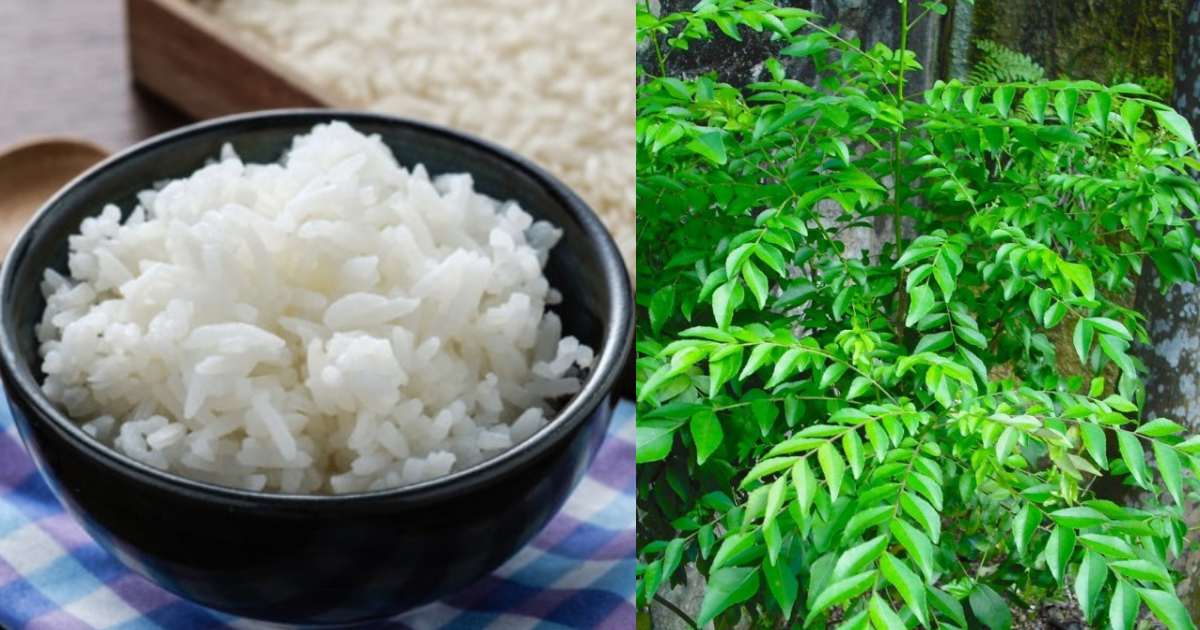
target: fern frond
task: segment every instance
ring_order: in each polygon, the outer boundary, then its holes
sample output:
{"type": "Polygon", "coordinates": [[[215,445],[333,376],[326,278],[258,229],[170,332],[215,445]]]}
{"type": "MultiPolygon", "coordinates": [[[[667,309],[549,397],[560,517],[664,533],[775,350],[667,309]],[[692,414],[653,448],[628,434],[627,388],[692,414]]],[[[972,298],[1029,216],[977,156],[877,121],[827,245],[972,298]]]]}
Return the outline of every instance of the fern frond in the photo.
{"type": "Polygon", "coordinates": [[[1044,78],[1045,72],[1044,68],[1027,55],[990,40],[982,39],[975,42],[981,56],[968,72],[968,81],[973,84],[995,82],[1035,82],[1044,78]]]}

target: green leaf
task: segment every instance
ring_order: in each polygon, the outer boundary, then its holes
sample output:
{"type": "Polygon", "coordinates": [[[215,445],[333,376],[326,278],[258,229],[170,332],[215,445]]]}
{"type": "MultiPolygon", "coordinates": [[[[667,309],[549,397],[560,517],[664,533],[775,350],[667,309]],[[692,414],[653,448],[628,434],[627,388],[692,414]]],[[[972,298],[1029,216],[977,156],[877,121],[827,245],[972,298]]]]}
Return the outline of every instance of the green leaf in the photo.
{"type": "Polygon", "coordinates": [[[880,535],[857,545],[845,551],[838,559],[833,571],[833,579],[836,580],[859,572],[880,556],[883,551],[888,545],[888,536],[880,535]]]}
{"type": "Polygon", "coordinates": [[[1073,125],[1075,112],[1079,95],[1077,90],[1073,89],[1065,89],[1059,91],[1055,97],[1055,110],[1058,117],[1069,127],[1073,125]]]}
{"type": "Polygon", "coordinates": [[[686,145],[686,148],[702,156],[712,162],[718,165],[724,165],[727,160],[727,155],[724,140],[723,133],[719,131],[711,131],[702,134],[694,139],[686,145]]]}
{"type": "Polygon", "coordinates": [[[797,493],[797,501],[802,513],[807,515],[815,498],[818,488],[816,478],[807,462],[807,458],[802,458],[793,465],[792,472],[793,484],[797,493]]]}
{"type": "Polygon", "coordinates": [[[889,519],[892,513],[893,508],[889,505],[882,505],[869,508],[857,510],[847,523],[842,534],[846,539],[853,539],[869,528],[880,525],[889,519]]]}
{"type": "Polygon", "coordinates": [[[1174,446],[1179,451],[1189,455],[1196,455],[1200,454],[1200,435],[1195,435],[1174,446]]]}
{"type": "Polygon", "coordinates": [[[1177,505],[1184,506],[1180,460],[1174,450],[1162,442],[1154,441],[1153,448],[1157,465],[1165,486],[1177,505]]]}
{"type": "Polygon", "coordinates": [[[661,332],[662,327],[671,316],[675,305],[675,289],[674,285],[670,285],[655,292],[652,298],[649,310],[649,315],[652,330],[656,336],[661,332]]]}
{"type": "Polygon", "coordinates": [[[773,350],[774,346],[770,344],[760,344],[755,347],[751,354],[738,378],[744,381],[761,367],[768,361],[773,350]]]}
{"type": "Polygon", "coordinates": [[[779,409],[775,402],[768,399],[760,399],[752,402],[751,409],[753,415],[759,427],[762,437],[768,435],[775,421],[779,415],[779,409]]]}
{"type": "Polygon", "coordinates": [[[709,575],[704,598],[696,622],[701,628],[730,607],[748,600],[757,593],[759,586],[758,570],[753,568],[730,567],[715,571],[709,575]]]}
{"type": "Polygon", "coordinates": [[[820,466],[830,491],[831,500],[837,500],[844,475],[845,464],[838,452],[831,443],[826,443],[818,449],[817,455],[820,466]]]}
{"type": "Polygon", "coordinates": [[[1109,625],[1115,630],[1132,630],[1140,607],[1138,592],[1124,580],[1118,580],[1110,602],[1109,613],[1109,625]]]}
{"type": "Polygon", "coordinates": [[[867,591],[875,581],[876,571],[868,571],[836,581],[825,588],[816,598],[811,609],[806,617],[804,625],[808,625],[820,614],[829,608],[843,603],[867,591]]]}
{"type": "Polygon", "coordinates": [[[642,576],[642,580],[645,597],[652,598],[657,592],[663,580],[662,573],[662,560],[660,559],[645,566],[644,572],[642,576]]]}
{"type": "Polygon", "coordinates": [[[684,547],[684,540],[680,538],[671,540],[668,544],[663,556],[663,561],[662,580],[668,581],[680,564],[684,547]]]}
{"type": "Polygon", "coordinates": [[[767,550],[767,557],[770,563],[774,563],[779,561],[779,556],[782,546],[782,534],[780,531],[779,521],[773,520],[771,523],[764,525],[761,529],[762,536],[767,550]]]}
{"type": "Polygon", "coordinates": [[[745,552],[754,546],[755,538],[753,534],[745,532],[730,533],[723,541],[716,553],[710,570],[715,571],[723,567],[731,559],[736,557],[745,552]]]}
{"type": "Polygon", "coordinates": [[[934,608],[962,628],[967,628],[967,622],[962,604],[951,595],[930,585],[927,589],[928,594],[932,596],[929,601],[934,608]]]}
{"type": "Polygon", "coordinates": [[[1078,506],[1074,507],[1060,509],[1050,513],[1049,515],[1054,521],[1060,525],[1074,529],[1085,528],[1100,524],[1108,520],[1104,514],[1094,508],[1086,506],[1078,506]]]}
{"type": "Polygon", "coordinates": [[[818,387],[825,390],[838,381],[847,370],[847,364],[840,363],[833,363],[827,366],[821,376],[818,387]]]}
{"type": "Polygon", "coordinates": [[[1157,418],[1144,424],[1136,430],[1136,433],[1155,438],[1178,434],[1185,431],[1185,427],[1169,419],[1163,418],[1157,418]]]}
{"type": "Polygon", "coordinates": [[[698,301],[703,302],[709,301],[711,297],[717,288],[728,281],[728,276],[723,268],[717,268],[708,274],[705,279],[698,297],[698,301]]]}
{"type": "Polygon", "coordinates": [[[1014,447],[1020,434],[1018,430],[1014,427],[1009,426],[1004,429],[997,441],[995,447],[995,454],[998,461],[1002,463],[1006,460],[1014,447]]]}
{"type": "Polygon", "coordinates": [[[1054,529],[1048,539],[1045,551],[1045,559],[1053,577],[1061,584],[1066,574],[1066,567],[1075,548],[1075,531],[1068,526],[1058,525],[1054,529]]]}
{"type": "Polygon", "coordinates": [[[1127,413],[1135,412],[1137,409],[1136,405],[1118,394],[1113,394],[1104,399],[1104,403],[1118,412],[1127,413]]]}
{"type": "Polygon", "coordinates": [[[1059,301],[1057,301],[1047,309],[1043,322],[1044,326],[1048,329],[1056,327],[1061,321],[1067,312],[1066,305],[1059,301]]]}
{"type": "Polygon", "coordinates": [[[1166,569],[1159,564],[1142,559],[1112,561],[1108,566],[1121,575],[1130,578],[1147,581],[1155,582],[1166,587],[1173,587],[1174,583],[1166,569]]]}
{"type": "Polygon", "coordinates": [[[790,467],[796,462],[802,458],[798,456],[792,456],[788,457],[779,457],[762,460],[749,471],[742,482],[741,487],[746,488],[753,482],[763,477],[786,469],[790,467]]]}
{"type": "Polygon", "coordinates": [[[1092,274],[1089,268],[1082,264],[1061,261],[1059,267],[1063,274],[1078,288],[1080,292],[1086,299],[1091,300],[1095,298],[1095,289],[1092,274]]]}
{"type": "Polygon", "coordinates": [[[1139,101],[1132,99],[1125,99],[1121,107],[1120,114],[1127,134],[1132,136],[1136,128],[1138,123],[1141,119],[1144,111],[1144,105],[1139,101]]]}
{"type": "Polygon", "coordinates": [[[1036,87],[1026,91],[1023,97],[1023,102],[1029,111],[1032,118],[1040,124],[1044,122],[1045,110],[1048,100],[1048,90],[1044,87],[1036,87]]]}
{"type": "Polygon", "coordinates": [[[1035,506],[1029,503],[1025,503],[1012,522],[1012,529],[1018,554],[1024,555],[1043,518],[1043,513],[1035,506]]]}
{"type": "Polygon", "coordinates": [[[940,538],[941,526],[940,514],[924,499],[919,496],[906,492],[900,496],[900,505],[904,512],[921,526],[933,542],[938,542],[940,538]]]}
{"type": "Polygon", "coordinates": [[[770,378],[764,387],[772,388],[790,376],[797,364],[804,355],[804,350],[800,348],[791,348],[782,355],[777,362],[770,378]]]}
{"type": "Polygon", "coordinates": [[[766,275],[752,262],[746,262],[742,268],[742,274],[747,286],[755,298],[759,309],[764,308],[769,292],[769,284],[766,275]]]}
{"type": "Polygon", "coordinates": [[[1107,129],[1107,123],[1109,114],[1111,110],[1111,97],[1107,92],[1101,91],[1097,91],[1092,95],[1087,104],[1087,108],[1093,123],[1104,133],[1107,129]]]}
{"type": "Polygon", "coordinates": [[[834,630],[868,630],[870,623],[867,610],[863,610],[847,618],[839,625],[834,630]]]}
{"type": "Polygon", "coordinates": [[[1124,430],[1118,430],[1117,435],[1119,451],[1135,482],[1144,489],[1153,490],[1150,484],[1149,475],[1144,450],[1135,434],[1124,430]]]}
{"type": "Polygon", "coordinates": [[[934,549],[931,541],[925,534],[918,530],[903,519],[893,518],[888,525],[892,534],[901,544],[924,575],[927,582],[933,582],[934,560],[934,549]]]}
{"type": "Polygon", "coordinates": [[[942,292],[944,301],[949,303],[956,286],[955,275],[951,270],[945,256],[939,256],[934,260],[933,271],[934,278],[942,292]]]}
{"type": "Polygon", "coordinates": [[[865,458],[861,441],[855,429],[845,433],[843,437],[843,449],[847,461],[850,465],[853,477],[857,479],[861,476],[865,462],[865,458]]]}
{"type": "Polygon", "coordinates": [[[847,390],[846,399],[851,400],[857,398],[871,389],[872,385],[871,381],[864,376],[856,376],[847,390]]]}
{"type": "Polygon", "coordinates": [[[736,284],[728,282],[716,288],[712,296],[712,306],[714,317],[720,329],[724,330],[728,329],[731,323],[735,304],[734,296],[736,284]]]}
{"type": "Polygon", "coordinates": [[[1177,597],[1174,592],[1162,590],[1143,589],[1139,588],[1137,592],[1140,597],[1159,620],[1170,630],[1194,630],[1195,626],[1191,620],[1186,609],[1177,597]]]}
{"type": "Polygon", "coordinates": [[[1093,619],[1098,611],[1099,597],[1107,577],[1107,569],[1104,559],[1098,554],[1090,551],[1084,554],[1074,581],[1074,593],[1087,621],[1093,619]]]}
{"type": "Polygon", "coordinates": [[[997,88],[993,94],[993,101],[1001,117],[1008,118],[1010,111],[1012,102],[1015,95],[1015,87],[1010,85],[1004,85],[997,88]]]}
{"type": "Polygon", "coordinates": [[[1010,609],[1006,601],[994,590],[985,584],[976,583],[969,596],[969,604],[974,615],[991,630],[1010,630],[1013,621],[1010,609]]]}
{"type": "Polygon", "coordinates": [[[1104,354],[1118,366],[1124,374],[1132,378],[1136,376],[1136,367],[1126,352],[1128,346],[1127,342],[1114,335],[1102,334],[1099,337],[1099,345],[1104,354]]]}
{"type": "Polygon", "coordinates": [[[926,590],[923,581],[904,562],[885,552],[881,557],[879,564],[882,575],[897,591],[921,624],[928,625],[928,613],[926,601],[926,590]]]}
{"type": "Polygon", "coordinates": [[[829,42],[825,38],[807,37],[799,39],[794,43],[782,49],[779,54],[794,57],[805,57],[810,56],[830,48],[829,42]]]}
{"type": "Polygon", "coordinates": [[[691,417],[690,424],[690,431],[695,444],[698,464],[702,465],[720,445],[724,436],[722,427],[715,413],[710,410],[704,410],[691,417]]]}
{"type": "Polygon", "coordinates": [[[1099,331],[1116,336],[1130,342],[1133,338],[1127,328],[1121,323],[1115,320],[1104,317],[1091,317],[1084,320],[1099,331]]]}
{"type": "Polygon", "coordinates": [[[885,602],[877,593],[871,597],[868,606],[868,612],[874,627],[878,630],[907,630],[907,627],[887,602],[885,602]]]}
{"type": "Polygon", "coordinates": [[[709,524],[702,527],[698,532],[697,536],[700,548],[701,555],[704,559],[708,559],[715,541],[713,524],[709,524]]]}
{"type": "Polygon", "coordinates": [[[988,344],[986,338],[977,330],[963,326],[955,328],[955,332],[961,340],[980,349],[986,349],[988,344]]]}
{"type": "Polygon", "coordinates": [[[943,506],[943,494],[941,486],[934,480],[920,473],[912,472],[908,478],[908,485],[922,494],[936,509],[941,510],[943,506]]]}
{"type": "Polygon", "coordinates": [[[911,327],[931,312],[935,304],[935,300],[933,290],[927,285],[919,285],[909,291],[910,301],[908,314],[905,323],[906,327],[911,327]]]}
{"type": "Polygon", "coordinates": [[[934,246],[919,246],[914,242],[893,265],[892,269],[899,269],[910,264],[910,263],[934,256],[938,251],[938,247],[934,246]]]}
{"type": "Polygon", "coordinates": [[[1086,449],[1098,466],[1103,469],[1107,469],[1108,465],[1107,452],[1107,443],[1104,429],[1100,426],[1087,421],[1081,421],[1078,425],[1083,444],[1086,449]]]}
{"type": "Polygon", "coordinates": [[[1137,557],[1131,545],[1123,539],[1113,536],[1089,533],[1079,535],[1079,542],[1085,547],[1101,554],[1106,557],[1114,559],[1133,559],[1137,557]]]}
{"type": "Polygon", "coordinates": [[[882,463],[885,459],[889,446],[889,437],[880,422],[874,421],[867,423],[865,427],[869,442],[874,452],[876,461],[882,463]]]}
{"type": "MultiPolygon", "coordinates": [[[[768,495],[766,509],[763,521],[763,529],[768,528],[773,523],[783,504],[787,489],[787,475],[780,475],[771,486],[768,495]]],[[[772,557],[770,561],[775,562],[776,558],[772,557]]]]}
{"type": "Polygon", "coordinates": [[[1155,114],[1160,125],[1185,143],[1194,148],[1196,147],[1196,142],[1191,125],[1188,120],[1173,110],[1167,109],[1155,109],[1155,114]]]}
{"type": "Polygon", "coordinates": [[[755,247],[754,243],[745,243],[735,248],[726,256],[725,263],[725,270],[728,278],[734,278],[748,259],[753,253],[755,247]]]}
{"type": "Polygon", "coordinates": [[[764,579],[772,596],[781,609],[783,618],[789,618],[798,594],[798,580],[786,563],[772,563],[764,561],[762,565],[762,571],[764,579]]]}
{"type": "Polygon", "coordinates": [[[682,420],[651,420],[638,422],[636,429],[636,463],[641,464],[664,460],[670,452],[673,444],[673,434],[683,422],[682,420]]]}
{"type": "Polygon", "coordinates": [[[1081,319],[1076,322],[1073,337],[1073,345],[1081,364],[1087,364],[1089,354],[1094,334],[1094,330],[1088,325],[1086,319],[1081,319]]]}

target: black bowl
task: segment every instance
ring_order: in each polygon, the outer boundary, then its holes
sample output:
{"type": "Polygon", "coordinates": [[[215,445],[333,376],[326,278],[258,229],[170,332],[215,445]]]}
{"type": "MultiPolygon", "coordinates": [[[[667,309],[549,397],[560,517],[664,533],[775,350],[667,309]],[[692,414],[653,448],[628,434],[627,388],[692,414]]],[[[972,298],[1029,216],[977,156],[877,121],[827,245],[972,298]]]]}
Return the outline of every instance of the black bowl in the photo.
{"type": "Polygon", "coordinates": [[[454,593],[497,568],[547,524],[582,477],[608,425],[611,409],[609,398],[631,346],[633,313],[629,280],[619,252],[593,212],[565,186],[529,162],[505,150],[457,132],[385,115],[325,110],[284,110],[238,115],[196,124],[147,140],[104,161],[69,184],[40,210],[13,246],[0,277],[0,369],[17,425],[30,453],[60,499],[96,540],[128,567],[182,597],[231,614],[279,622],[342,623],[385,617],[454,593]],[[430,173],[471,172],[478,190],[495,198],[516,200],[535,217],[550,220],[564,231],[563,241],[553,249],[545,273],[564,298],[557,310],[567,331],[597,350],[597,359],[579,394],[569,399],[544,430],[495,459],[447,477],[399,489],[339,496],[287,495],[250,492],[193,481],[146,466],[94,441],[42,394],[40,362],[34,330],[45,306],[38,286],[46,268],[66,269],[67,237],[106,203],[116,203],[128,214],[138,192],[161,180],[185,176],[219,153],[222,143],[230,142],[245,161],[277,161],[295,136],[333,119],[346,121],[363,133],[379,134],[403,165],[425,164],[430,173]]]}

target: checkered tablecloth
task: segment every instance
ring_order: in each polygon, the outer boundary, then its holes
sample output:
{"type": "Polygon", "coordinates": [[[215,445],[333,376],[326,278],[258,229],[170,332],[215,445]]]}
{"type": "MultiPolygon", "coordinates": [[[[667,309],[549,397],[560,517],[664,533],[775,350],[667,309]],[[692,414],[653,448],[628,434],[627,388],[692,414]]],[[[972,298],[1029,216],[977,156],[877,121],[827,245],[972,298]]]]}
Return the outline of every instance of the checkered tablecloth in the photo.
{"type": "MultiPolygon", "coordinates": [[[[422,629],[431,628],[634,628],[634,407],[626,401],[617,408],[608,435],[590,471],[559,514],[535,540],[493,574],[463,592],[373,627],[422,629]]],[[[97,628],[131,630],[277,627],[226,616],[184,601],[125,569],[90,538],[62,508],[31,461],[18,436],[6,402],[0,401],[0,625],[15,630],[69,630],[97,628]]]]}

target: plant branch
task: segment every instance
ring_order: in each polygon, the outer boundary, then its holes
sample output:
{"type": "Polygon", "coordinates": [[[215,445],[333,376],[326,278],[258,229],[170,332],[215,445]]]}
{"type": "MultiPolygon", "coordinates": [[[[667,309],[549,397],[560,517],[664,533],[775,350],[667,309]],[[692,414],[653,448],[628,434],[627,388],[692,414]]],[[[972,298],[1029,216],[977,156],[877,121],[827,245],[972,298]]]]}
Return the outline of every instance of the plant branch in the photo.
{"type": "Polygon", "coordinates": [[[691,628],[694,630],[699,630],[699,626],[690,616],[677,606],[659,594],[655,594],[653,598],[655,602],[660,604],[672,612],[691,628]]]}

